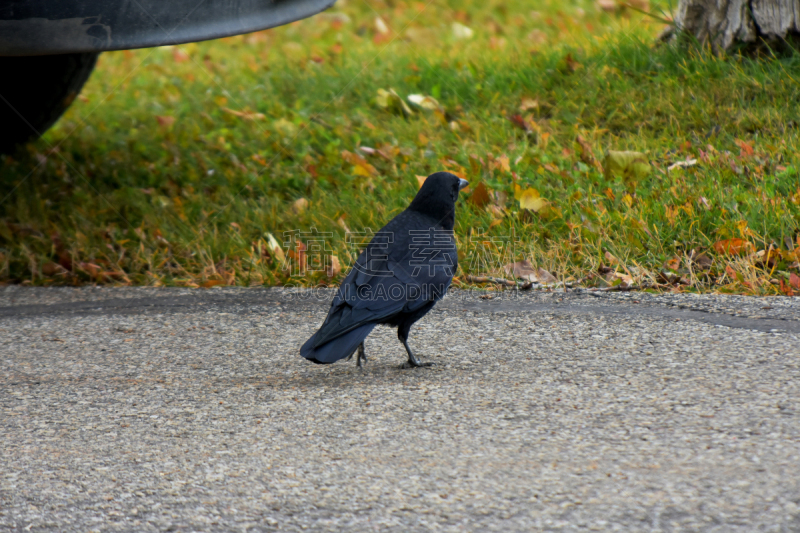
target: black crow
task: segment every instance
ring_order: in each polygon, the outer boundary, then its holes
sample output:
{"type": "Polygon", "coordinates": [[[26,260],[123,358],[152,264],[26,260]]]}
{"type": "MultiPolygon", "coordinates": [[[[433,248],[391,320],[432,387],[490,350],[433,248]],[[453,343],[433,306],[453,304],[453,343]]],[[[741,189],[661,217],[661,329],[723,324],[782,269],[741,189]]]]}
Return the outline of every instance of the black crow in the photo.
{"type": "Polygon", "coordinates": [[[421,318],[445,295],[457,268],[458,260],[453,231],[455,220],[455,206],[459,192],[468,182],[448,172],[437,172],[428,177],[407,209],[396,216],[374,236],[357,260],[353,268],[342,283],[331,305],[328,315],[320,328],[301,348],[301,355],[314,363],[331,364],[343,358],[349,358],[358,350],[357,365],[360,369],[362,359],[366,362],[363,342],[376,325],[381,324],[397,327],[399,340],[403,343],[408,355],[408,361],[403,368],[429,366],[433,363],[421,363],[409,347],[407,340],[412,324],[421,318]]]}

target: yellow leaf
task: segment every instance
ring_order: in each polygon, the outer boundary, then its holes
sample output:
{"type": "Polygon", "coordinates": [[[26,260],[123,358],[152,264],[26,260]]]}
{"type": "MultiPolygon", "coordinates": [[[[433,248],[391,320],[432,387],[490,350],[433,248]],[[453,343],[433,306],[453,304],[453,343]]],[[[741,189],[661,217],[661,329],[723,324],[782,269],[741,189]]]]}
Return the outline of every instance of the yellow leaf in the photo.
{"type": "Polygon", "coordinates": [[[378,94],[375,101],[379,107],[408,116],[414,115],[411,109],[405,102],[391,87],[388,91],[383,89],[378,89],[378,94]]]}
{"type": "Polygon", "coordinates": [[[357,165],[353,167],[353,172],[354,174],[359,176],[370,177],[371,175],[370,170],[361,165],[357,165]]]}
{"type": "Polygon", "coordinates": [[[416,175],[416,178],[418,182],[419,187],[421,188],[428,176],[416,175]]]}
{"type": "Polygon", "coordinates": [[[511,172],[509,159],[507,155],[504,154],[497,158],[496,162],[499,168],[506,172],[510,173],[511,172]]]}
{"type": "Polygon", "coordinates": [[[633,200],[632,196],[629,194],[625,194],[622,199],[622,200],[629,208],[632,206],[633,200]]]}
{"type": "Polygon", "coordinates": [[[307,208],[309,203],[307,199],[303,198],[299,198],[293,203],[292,207],[294,212],[298,214],[303,212],[307,208]]]}
{"type": "Polygon", "coordinates": [[[609,150],[606,155],[604,167],[605,179],[611,179],[615,176],[621,177],[627,184],[631,185],[647,176],[650,171],[650,165],[645,154],[640,152],[630,151],[617,151],[609,150]]]}
{"type": "Polygon", "coordinates": [[[285,255],[283,249],[274,236],[270,233],[265,233],[264,237],[266,241],[268,249],[273,257],[278,260],[281,264],[285,262],[285,255]]]}
{"type": "Polygon", "coordinates": [[[409,102],[421,108],[426,110],[433,111],[441,108],[441,107],[437,100],[432,97],[419,94],[412,94],[407,97],[407,99],[409,102]]]}
{"type": "Polygon", "coordinates": [[[535,212],[539,212],[548,205],[548,201],[545,199],[540,197],[539,193],[534,189],[530,188],[523,191],[520,195],[518,200],[522,209],[527,209],[535,212]]]}

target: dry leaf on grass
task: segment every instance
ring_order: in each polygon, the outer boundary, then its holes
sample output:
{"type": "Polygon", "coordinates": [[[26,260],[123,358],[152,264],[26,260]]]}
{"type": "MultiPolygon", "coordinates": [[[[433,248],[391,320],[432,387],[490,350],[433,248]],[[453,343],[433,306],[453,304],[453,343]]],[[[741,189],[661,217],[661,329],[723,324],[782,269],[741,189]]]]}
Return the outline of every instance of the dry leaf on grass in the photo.
{"type": "MultiPolygon", "coordinates": [[[[241,111],[234,110],[226,107],[222,107],[222,110],[227,113],[247,120],[262,120],[266,117],[264,114],[247,110],[241,111]]],[[[280,120],[285,120],[284,118],[280,120]]]]}
{"type": "Polygon", "coordinates": [[[474,30],[458,22],[454,22],[451,27],[454,38],[459,39],[471,39],[474,35],[474,30]]]}
{"type": "Polygon", "coordinates": [[[482,208],[491,202],[491,197],[489,191],[485,185],[482,182],[477,185],[468,199],[471,204],[478,208],[482,208]]]}
{"type": "Polygon", "coordinates": [[[173,125],[176,119],[172,116],[162,116],[156,115],[155,118],[160,127],[167,128],[173,125]]]}
{"type": "Polygon", "coordinates": [[[267,249],[271,256],[279,262],[279,264],[283,264],[285,261],[285,255],[283,249],[275,237],[270,233],[265,233],[264,236],[265,242],[266,240],[267,249]]]}
{"type": "Polygon", "coordinates": [[[606,154],[604,165],[604,175],[606,179],[611,179],[616,176],[620,177],[628,184],[632,184],[646,177],[649,173],[651,168],[646,156],[643,152],[627,151],[619,151],[609,150],[606,154]]]}
{"type": "Polygon", "coordinates": [[[503,269],[506,274],[513,277],[533,282],[539,282],[539,278],[536,271],[528,260],[521,261],[505,265],[503,269]]]}
{"type": "Polygon", "coordinates": [[[540,196],[539,192],[536,189],[530,188],[523,190],[517,185],[515,185],[515,199],[517,199],[522,209],[526,209],[537,213],[548,207],[548,201],[540,196]]]}
{"type": "Polygon", "coordinates": [[[391,87],[388,91],[383,89],[378,89],[378,93],[375,101],[378,106],[391,112],[395,112],[404,116],[409,116],[413,115],[413,112],[406,103],[391,87]]]}
{"type": "Polygon", "coordinates": [[[579,150],[579,158],[583,163],[596,169],[600,172],[605,172],[602,166],[596,158],[590,145],[586,139],[580,135],[576,135],[576,140],[579,150]]]}
{"type": "Polygon", "coordinates": [[[308,207],[309,203],[307,199],[303,198],[299,198],[292,204],[292,208],[295,213],[298,214],[302,213],[308,207]]]}
{"type": "Polygon", "coordinates": [[[615,265],[619,264],[619,260],[612,254],[607,251],[603,253],[606,260],[611,265],[615,265]]]}
{"type": "Polygon", "coordinates": [[[554,283],[558,281],[556,277],[546,270],[542,268],[537,268],[537,275],[539,279],[540,283],[548,284],[550,283],[554,283]]]}
{"type": "Polygon", "coordinates": [[[433,111],[442,109],[442,107],[437,100],[432,97],[419,94],[412,94],[407,97],[407,99],[410,103],[424,110],[433,111]]]}
{"type": "Polygon", "coordinates": [[[715,242],[713,246],[715,251],[720,254],[739,255],[746,252],[752,248],[752,244],[740,238],[735,238],[733,239],[728,239],[715,242]]]}

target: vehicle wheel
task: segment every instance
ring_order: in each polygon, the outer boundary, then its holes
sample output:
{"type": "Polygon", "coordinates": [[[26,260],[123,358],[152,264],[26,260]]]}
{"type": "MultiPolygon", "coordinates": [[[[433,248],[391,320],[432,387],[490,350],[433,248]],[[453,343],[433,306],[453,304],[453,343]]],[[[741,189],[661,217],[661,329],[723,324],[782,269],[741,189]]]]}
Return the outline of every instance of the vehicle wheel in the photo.
{"type": "Polygon", "coordinates": [[[75,53],[58,55],[14,57],[0,57],[0,130],[0,153],[7,153],[13,150],[15,146],[37,138],[53,125],[77,96],[95,66],[98,53],[75,53]]]}

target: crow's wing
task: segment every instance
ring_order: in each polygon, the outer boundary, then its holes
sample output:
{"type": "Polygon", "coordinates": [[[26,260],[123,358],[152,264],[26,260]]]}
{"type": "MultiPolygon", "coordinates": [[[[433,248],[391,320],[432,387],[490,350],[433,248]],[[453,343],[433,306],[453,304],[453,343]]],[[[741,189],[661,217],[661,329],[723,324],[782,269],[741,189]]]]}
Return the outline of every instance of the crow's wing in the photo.
{"type": "Polygon", "coordinates": [[[396,217],[373,238],[341,285],[333,301],[327,318],[315,336],[313,346],[316,348],[368,323],[377,323],[385,321],[396,314],[414,312],[429,302],[438,300],[445,294],[457,267],[457,259],[455,243],[451,233],[437,228],[432,221],[405,211],[396,217]],[[431,233],[431,238],[426,237],[426,233],[431,233]],[[392,236],[390,243],[387,234],[392,236]]]}

